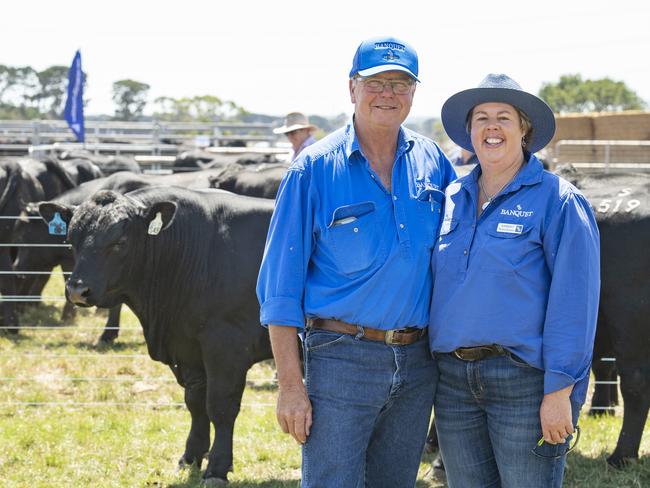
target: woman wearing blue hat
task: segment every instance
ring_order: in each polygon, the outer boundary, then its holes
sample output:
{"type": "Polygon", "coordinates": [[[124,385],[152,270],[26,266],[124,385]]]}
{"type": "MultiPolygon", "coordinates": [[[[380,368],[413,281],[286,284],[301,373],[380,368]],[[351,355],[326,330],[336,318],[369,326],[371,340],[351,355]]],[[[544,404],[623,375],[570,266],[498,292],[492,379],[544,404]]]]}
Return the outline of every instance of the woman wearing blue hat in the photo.
{"type": "Polygon", "coordinates": [[[555,134],[554,114],[544,101],[526,92],[509,76],[489,74],[477,88],[462,91],[449,98],[442,108],[442,120],[449,137],[461,147],[476,154],[479,163],[473,171],[447,187],[444,216],[432,261],[434,277],[429,333],[440,371],[435,410],[440,445],[450,487],[561,487],[566,450],[576,433],[578,414],[586,395],[596,323],[599,292],[599,237],[593,213],[585,197],[567,181],[545,170],[533,153],[543,148],[555,134]]]}

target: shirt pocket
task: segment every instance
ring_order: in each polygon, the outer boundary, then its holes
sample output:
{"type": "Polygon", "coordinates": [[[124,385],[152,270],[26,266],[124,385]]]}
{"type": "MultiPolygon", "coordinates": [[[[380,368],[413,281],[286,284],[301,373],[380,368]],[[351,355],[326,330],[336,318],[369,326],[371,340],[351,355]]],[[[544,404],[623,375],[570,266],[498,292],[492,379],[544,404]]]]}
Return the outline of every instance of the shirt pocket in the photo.
{"type": "Polygon", "coordinates": [[[424,240],[424,244],[427,249],[432,249],[435,244],[442,208],[441,202],[444,197],[443,193],[430,188],[423,188],[416,196],[414,204],[418,219],[418,224],[420,227],[417,231],[419,237],[424,240]]]}
{"type": "Polygon", "coordinates": [[[327,228],[326,237],[326,242],[330,247],[336,268],[345,274],[352,274],[364,271],[379,263],[385,257],[384,246],[382,242],[375,203],[370,201],[342,206],[335,208],[327,228]]]}
{"type": "Polygon", "coordinates": [[[507,223],[500,223],[495,226],[491,226],[488,230],[483,249],[480,265],[480,269],[494,274],[511,275],[515,274],[518,266],[524,258],[529,249],[529,236],[534,226],[529,224],[507,223]]]}

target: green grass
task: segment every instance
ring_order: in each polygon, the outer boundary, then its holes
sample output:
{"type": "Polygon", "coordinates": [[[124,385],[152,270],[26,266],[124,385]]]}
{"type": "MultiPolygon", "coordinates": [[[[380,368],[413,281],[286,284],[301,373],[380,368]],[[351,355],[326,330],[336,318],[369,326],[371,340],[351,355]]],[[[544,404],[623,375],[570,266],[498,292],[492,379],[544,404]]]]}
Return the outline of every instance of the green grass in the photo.
{"type": "MultiPolygon", "coordinates": [[[[182,453],[189,426],[189,415],[182,405],[182,390],[167,367],[148,359],[141,330],[133,314],[126,309],[122,316],[123,331],[114,347],[98,349],[95,345],[106,315],[97,315],[93,309],[79,309],[75,328],[55,330],[25,330],[15,338],[0,334],[0,487],[151,487],[188,488],[201,486],[200,472],[190,470],[176,471],[176,463],[182,453]],[[41,401],[45,405],[27,406],[41,401]],[[30,378],[21,381],[6,378],[30,378]],[[73,402],[86,405],[64,405],[73,402]]],[[[242,410],[236,423],[234,443],[235,472],[229,476],[232,488],[286,488],[299,486],[300,468],[300,448],[276,426],[274,407],[276,392],[271,361],[257,365],[249,372],[242,410]]],[[[622,420],[619,415],[595,419],[582,415],[582,437],[576,450],[569,455],[565,486],[579,488],[650,487],[650,438],[643,438],[640,461],[622,471],[608,470],[605,459],[615,446],[622,420]]],[[[22,316],[23,325],[58,325],[61,304],[39,306],[22,316]]],[[[422,461],[417,488],[444,487],[444,483],[430,479],[427,473],[433,457],[427,454],[422,461]]],[[[62,294],[60,279],[53,279],[44,295],[62,294]]]]}

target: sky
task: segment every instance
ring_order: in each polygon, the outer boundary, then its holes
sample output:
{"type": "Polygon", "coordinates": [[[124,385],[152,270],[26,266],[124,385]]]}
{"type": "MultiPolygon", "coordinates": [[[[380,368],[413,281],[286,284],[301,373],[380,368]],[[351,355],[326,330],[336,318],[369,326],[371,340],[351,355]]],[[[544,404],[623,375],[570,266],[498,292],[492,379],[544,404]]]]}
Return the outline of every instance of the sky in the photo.
{"type": "Polygon", "coordinates": [[[348,91],[348,75],[356,46],[365,38],[392,34],[414,46],[419,55],[421,84],[417,87],[411,117],[439,117],[442,103],[455,92],[476,86],[489,72],[508,74],[530,92],[537,93],[543,83],[557,82],[562,74],[579,74],[585,79],[610,78],[622,82],[650,103],[650,2],[638,0],[548,0],[542,2],[514,0],[486,1],[461,0],[439,1],[332,0],[322,1],[196,0],[166,1],[112,0],[104,3],[85,0],[23,0],[6,3],[0,38],[0,65],[27,66],[42,70],[53,65],[69,65],[77,49],[81,50],[83,68],[88,77],[85,98],[89,99],[86,114],[113,114],[112,83],[125,78],[150,84],[149,101],[161,96],[177,98],[211,94],[233,102],[249,111],[277,116],[296,110],[312,115],[330,116],[353,113],[348,91]]]}

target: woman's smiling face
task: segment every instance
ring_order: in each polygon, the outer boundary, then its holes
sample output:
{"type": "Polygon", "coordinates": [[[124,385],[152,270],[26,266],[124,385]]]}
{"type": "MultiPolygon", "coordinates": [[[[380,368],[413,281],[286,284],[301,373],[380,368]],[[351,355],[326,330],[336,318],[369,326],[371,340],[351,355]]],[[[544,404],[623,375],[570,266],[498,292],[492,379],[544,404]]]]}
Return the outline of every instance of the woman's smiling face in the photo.
{"type": "Polygon", "coordinates": [[[471,125],[470,135],[473,146],[479,160],[483,164],[497,165],[502,164],[509,165],[523,157],[522,139],[525,134],[522,128],[522,122],[516,109],[511,105],[503,103],[491,102],[478,105],[473,108],[470,121],[471,125]]]}

